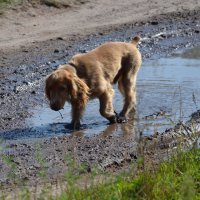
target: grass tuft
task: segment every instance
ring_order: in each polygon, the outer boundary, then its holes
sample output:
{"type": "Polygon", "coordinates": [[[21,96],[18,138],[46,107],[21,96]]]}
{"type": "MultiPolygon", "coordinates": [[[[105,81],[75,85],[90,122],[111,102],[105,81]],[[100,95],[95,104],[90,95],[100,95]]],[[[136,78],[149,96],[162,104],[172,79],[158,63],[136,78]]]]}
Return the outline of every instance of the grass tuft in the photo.
{"type": "Polygon", "coordinates": [[[87,2],[87,0],[31,0],[33,1],[25,0],[0,0],[0,8],[1,10],[6,9],[10,7],[11,8],[15,6],[20,4],[21,5],[32,5],[34,7],[39,7],[41,5],[45,5],[49,7],[62,8],[66,8],[70,7],[74,5],[78,5],[83,4],[87,2]]]}

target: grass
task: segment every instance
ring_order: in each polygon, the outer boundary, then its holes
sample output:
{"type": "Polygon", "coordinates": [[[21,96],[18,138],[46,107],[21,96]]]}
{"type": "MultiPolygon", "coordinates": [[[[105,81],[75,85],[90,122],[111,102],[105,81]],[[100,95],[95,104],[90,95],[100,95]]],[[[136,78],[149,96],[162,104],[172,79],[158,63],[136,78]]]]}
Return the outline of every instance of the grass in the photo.
{"type": "Polygon", "coordinates": [[[102,200],[119,200],[121,199],[126,200],[135,199],[139,200],[146,199],[182,199],[189,200],[200,199],[200,150],[192,150],[186,153],[179,153],[171,159],[160,164],[157,170],[151,170],[147,169],[143,171],[136,175],[131,173],[131,170],[126,176],[122,175],[119,176],[113,181],[96,185],[83,190],[79,189],[78,187],[74,187],[67,191],[62,193],[57,199],[73,199],[80,200],[84,199],[91,200],[89,199],[102,200]]]}
{"type": "Polygon", "coordinates": [[[0,0],[0,14],[1,16],[4,12],[6,10],[10,8],[14,8],[14,6],[21,3],[23,1],[21,0],[0,0]]]}
{"type": "MultiPolygon", "coordinates": [[[[83,167],[79,171],[72,159],[67,159],[71,164],[71,170],[68,171],[65,176],[66,182],[60,183],[62,189],[58,195],[52,195],[53,188],[49,187],[42,187],[40,194],[37,195],[37,199],[77,200],[130,200],[134,199],[141,200],[148,199],[169,200],[173,199],[176,200],[196,200],[200,199],[200,149],[193,149],[187,152],[180,152],[173,156],[170,160],[160,163],[156,169],[148,168],[138,171],[143,165],[143,159],[136,165],[128,172],[117,175],[109,174],[109,178],[98,179],[99,175],[96,171],[92,171],[90,174],[89,184],[85,184],[83,188],[79,183],[84,181],[79,179],[80,175],[78,172],[84,172],[83,167]]],[[[17,199],[36,199],[33,193],[26,187],[24,187],[17,197],[17,199]]],[[[103,177],[108,177],[104,173],[103,177]]],[[[5,194],[2,199],[6,198],[5,194]]]]}
{"type": "Polygon", "coordinates": [[[63,8],[72,7],[70,6],[78,4],[82,4],[88,1],[82,0],[34,0],[30,1],[26,0],[0,0],[0,11],[2,12],[6,9],[10,8],[14,8],[14,6],[19,5],[26,5],[28,3],[29,7],[31,5],[34,7],[39,7],[41,5],[45,5],[51,7],[60,8],[65,7],[63,8]]]}
{"type": "Polygon", "coordinates": [[[0,0],[0,8],[4,8],[9,5],[13,4],[15,1],[13,0],[0,0]]]}

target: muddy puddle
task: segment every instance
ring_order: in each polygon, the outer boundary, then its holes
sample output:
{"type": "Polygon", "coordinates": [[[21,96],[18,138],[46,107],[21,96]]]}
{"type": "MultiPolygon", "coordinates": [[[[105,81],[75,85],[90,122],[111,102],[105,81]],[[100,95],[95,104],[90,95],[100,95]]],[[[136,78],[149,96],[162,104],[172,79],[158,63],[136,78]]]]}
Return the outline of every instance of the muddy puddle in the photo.
{"type": "MultiPolygon", "coordinates": [[[[76,133],[86,136],[91,136],[110,133],[118,135],[123,134],[129,134],[135,132],[139,132],[145,135],[151,135],[158,132],[160,133],[173,126],[180,121],[184,121],[188,120],[190,115],[200,107],[200,76],[199,72],[200,68],[200,47],[195,47],[195,48],[180,52],[175,53],[169,57],[157,59],[149,59],[143,62],[142,67],[139,73],[137,81],[137,114],[131,117],[127,125],[108,125],[108,121],[99,115],[99,104],[98,100],[90,101],[85,112],[82,122],[82,127],[81,132],[76,133]]],[[[64,110],[60,111],[62,113],[51,111],[47,103],[44,103],[42,107],[36,107],[28,111],[33,113],[33,117],[26,119],[27,129],[23,130],[27,134],[22,134],[20,138],[27,138],[48,137],[55,135],[69,134],[72,132],[68,127],[70,120],[70,105],[66,103],[64,110]]],[[[114,105],[117,112],[119,112],[123,101],[122,97],[116,86],[115,88],[115,96],[114,105]]]]}

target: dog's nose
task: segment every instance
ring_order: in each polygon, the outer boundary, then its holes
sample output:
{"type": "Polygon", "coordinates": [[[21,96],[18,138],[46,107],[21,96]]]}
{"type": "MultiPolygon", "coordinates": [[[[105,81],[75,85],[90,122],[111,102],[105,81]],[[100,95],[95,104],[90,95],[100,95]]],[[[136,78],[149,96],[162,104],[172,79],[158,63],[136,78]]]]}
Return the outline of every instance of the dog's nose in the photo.
{"type": "Polygon", "coordinates": [[[60,107],[55,104],[51,104],[50,107],[51,109],[55,111],[59,111],[60,109],[60,107]]]}

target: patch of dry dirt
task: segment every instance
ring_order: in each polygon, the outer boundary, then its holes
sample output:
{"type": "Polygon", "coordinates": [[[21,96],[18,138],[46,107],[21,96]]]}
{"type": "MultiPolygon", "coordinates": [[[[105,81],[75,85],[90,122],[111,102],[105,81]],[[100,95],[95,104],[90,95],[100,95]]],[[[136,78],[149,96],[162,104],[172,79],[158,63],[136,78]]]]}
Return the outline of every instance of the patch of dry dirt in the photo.
{"type": "Polygon", "coordinates": [[[27,52],[44,55],[53,50],[55,46],[59,46],[60,41],[58,42],[55,38],[63,38],[65,43],[76,41],[80,38],[93,33],[102,32],[105,30],[112,30],[123,24],[140,22],[141,21],[147,21],[154,16],[162,16],[162,14],[173,13],[173,12],[180,13],[186,11],[191,11],[199,8],[200,4],[199,0],[193,0],[189,1],[185,0],[171,0],[167,1],[161,0],[138,0],[134,1],[128,0],[123,1],[119,0],[106,0],[96,1],[98,0],[90,1],[84,0],[77,5],[72,0],[69,7],[64,9],[62,8],[58,9],[54,7],[40,6],[34,7],[26,4],[14,10],[8,11],[5,15],[0,17],[0,24],[1,28],[0,35],[0,66],[5,66],[11,64],[11,60],[16,57],[16,61],[20,59],[21,63],[26,63],[29,58],[28,57],[27,52]],[[23,54],[23,59],[15,54],[23,54]]]}

